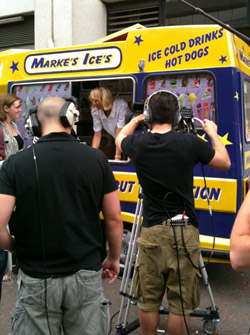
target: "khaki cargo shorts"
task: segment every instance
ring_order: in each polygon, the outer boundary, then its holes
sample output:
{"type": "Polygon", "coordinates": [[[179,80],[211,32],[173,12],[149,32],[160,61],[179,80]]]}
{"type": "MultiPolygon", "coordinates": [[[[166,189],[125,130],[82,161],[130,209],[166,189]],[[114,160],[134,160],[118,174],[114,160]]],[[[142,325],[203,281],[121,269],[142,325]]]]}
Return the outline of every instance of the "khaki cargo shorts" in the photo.
{"type": "Polygon", "coordinates": [[[140,236],[137,240],[139,249],[138,260],[135,268],[134,283],[133,281],[134,294],[137,300],[137,306],[144,311],[156,311],[160,308],[164,294],[166,293],[169,305],[169,312],[178,315],[182,315],[177,257],[173,228],[175,229],[179,256],[179,267],[182,296],[185,314],[189,314],[200,305],[200,288],[199,283],[200,273],[198,269],[195,269],[189,260],[183,244],[181,230],[183,230],[184,241],[188,252],[195,266],[199,266],[200,253],[199,230],[192,225],[180,226],[171,227],[173,226],[156,225],[149,228],[142,227],[140,236]]]}

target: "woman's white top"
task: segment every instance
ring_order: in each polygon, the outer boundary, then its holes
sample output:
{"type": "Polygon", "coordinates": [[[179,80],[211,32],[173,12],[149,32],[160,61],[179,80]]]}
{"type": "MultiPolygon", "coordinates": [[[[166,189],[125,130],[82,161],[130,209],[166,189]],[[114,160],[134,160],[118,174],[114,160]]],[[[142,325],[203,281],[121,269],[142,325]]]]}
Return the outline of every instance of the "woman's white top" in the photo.
{"type": "Polygon", "coordinates": [[[92,109],[91,114],[93,118],[93,128],[94,132],[96,132],[103,130],[104,128],[114,139],[116,135],[116,129],[119,128],[123,128],[125,124],[125,115],[129,112],[129,108],[127,103],[125,100],[118,98],[117,97],[114,101],[112,109],[110,114],[107,118],[103,110],[92,109]]]}

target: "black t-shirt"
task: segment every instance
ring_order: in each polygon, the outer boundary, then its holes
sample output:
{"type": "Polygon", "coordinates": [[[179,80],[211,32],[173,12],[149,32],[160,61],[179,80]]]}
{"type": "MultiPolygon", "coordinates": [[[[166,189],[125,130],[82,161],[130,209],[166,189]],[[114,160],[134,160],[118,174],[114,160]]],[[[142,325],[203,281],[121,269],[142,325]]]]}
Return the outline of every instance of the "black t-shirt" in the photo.
{"type": "Polygon", "coordinates": [[[198,226],[198,220],[194,210],[193,187],[193,169],[196,163],[200,162],[205,165],[209,163],[216,152],[206,143],[193,134],[185,134],[174,131],[170,131],[163,134],[147,132],[127,136],[122,142],[122,150],[133,162],[138,176],[139,182],[142,187],[144,195],[143,210],[143,226],[148,227],[158,224],[161,224],[163,220],[170,218],[178,214],[182,214],[184,210],[195,226],[198,226]]]}
{"type": "Polygon", "coordinates": [[[81,269],[101,270],[101,257],[103,241],[102,230],[99,214],[102,207],[103,195],[118,189],[110,166],[104,154],[100,151],[80,143],[74,138],[66,133],[52,133],[41,138],[34,146],[38,171],[38,179],[33,157],[32,147],[27,148],[15,155],[10,156],[4,163],[0,172],[0,193],[16,196],[16,207],[11,219],[12,229],[16,237],[17,255],[21,269],[26,273],[35,277],[49,276],[60,276],[74,273],[81,269]]]}

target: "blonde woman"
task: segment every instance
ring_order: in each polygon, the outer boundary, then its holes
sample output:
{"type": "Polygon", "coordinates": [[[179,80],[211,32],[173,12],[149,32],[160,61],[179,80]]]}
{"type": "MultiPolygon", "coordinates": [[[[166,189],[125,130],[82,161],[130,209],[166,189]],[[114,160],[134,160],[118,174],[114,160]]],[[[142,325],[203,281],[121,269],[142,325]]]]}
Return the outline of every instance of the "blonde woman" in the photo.
{"type": "Polygon", "coordinates": [[[22,99],[13,94],[4,94],[0,96],[0,127],[2,128],[4,139],[4,147],[6,158],[7,159],[10,155],[14,154],[18,151],[23,148],[24,143],[20,133],[14,120],[20,117],[22,99]]]}
{"type": "MultiPolygon", "coordinates": [[[[94,135],[92,142],[92,147],[99,148],[101,140],[101,134],[103,128],[115,139],[125,124],[125,116],[129,110],[128,104],[125,100],[118,98],[114,98],[111,92],[108,88],[104,87],[99,87],[94,89],[90,91],[89,99],[92,105],[91,114],[92,114],[94,135]]],[[[121,160],[121,152],[119,148],[115,147],[114,140],[112,142],[113,150],[112,157],[113,159],[113,155],[115,160],[121,160]]]]}

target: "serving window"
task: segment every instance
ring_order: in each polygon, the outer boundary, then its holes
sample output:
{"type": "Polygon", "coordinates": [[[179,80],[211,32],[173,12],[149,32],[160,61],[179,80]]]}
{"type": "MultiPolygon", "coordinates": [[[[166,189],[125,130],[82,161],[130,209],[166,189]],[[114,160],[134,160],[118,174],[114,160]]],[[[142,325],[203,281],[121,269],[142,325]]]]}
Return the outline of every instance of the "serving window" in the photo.
{"type": "MultiPolygon", "coordinates": [[[[57,82],[22,83],[13,85],[12,92],[19,97],[22,98],[21,117],[16,122],[24,141],[26,147],[32,144],[32,135],[24,128],[25,121],[30,110],[36,106],[45,98],[49,96],[59,96],[65,98],[72,95],[77,98],[79,103],[80,119],[76,126],[76,133],[81,142],[87,145],[91,146],[94,133],[93,128],[93,122],[91,114],[91,104],[89,100],[90,91],[94,88],[102,86],[109,88],[114,98],[119,98],[125,100],[128,105],[128,113],[131,109],[134,101],[135,89],[135,82],[133,78],[129,77],[122,77],[120,78],[103,78],[91,80],[73,80],[66,82],[55,81],[57,82]]],[[[108,159],[113,159],[115,148],[115,142],[111,135],[103,129],[101,136],[101,141],[99,149],[104,152],[108,159]]],[[[121,159],[127,161],[126,156],[121,159]]]]}
{"type": "MultiPolygon", "coordinates": [[[[100,86],[108,88],[111,92],[114,98],[118,98],[122,99],[126,101],[128,105],[128,113],[132,108],[134,97],[135,84],[133,78],[123,77],[121,78],[103,78],[96,80],[86,80],[79,82],[78,81],[72,82],[72,95],[78,97],[80,104],[80,120],[77,126],[77,133],[82,143],[84,143],[91,146],[94,133],[93,128],[93,120],[91,114],[91,104],[89,100],[89,95],[91,90],[95,88],[100,86]]],[[[108,159],[114,159],[115,147],[115,141],[112,136],[103,129],[102,128],[101,140],[99,149],[104,152],[104,153],[108,159]]],[[[127,161],[127,157],[122,156],[120,161],[115,162],[127,161]]]]}

